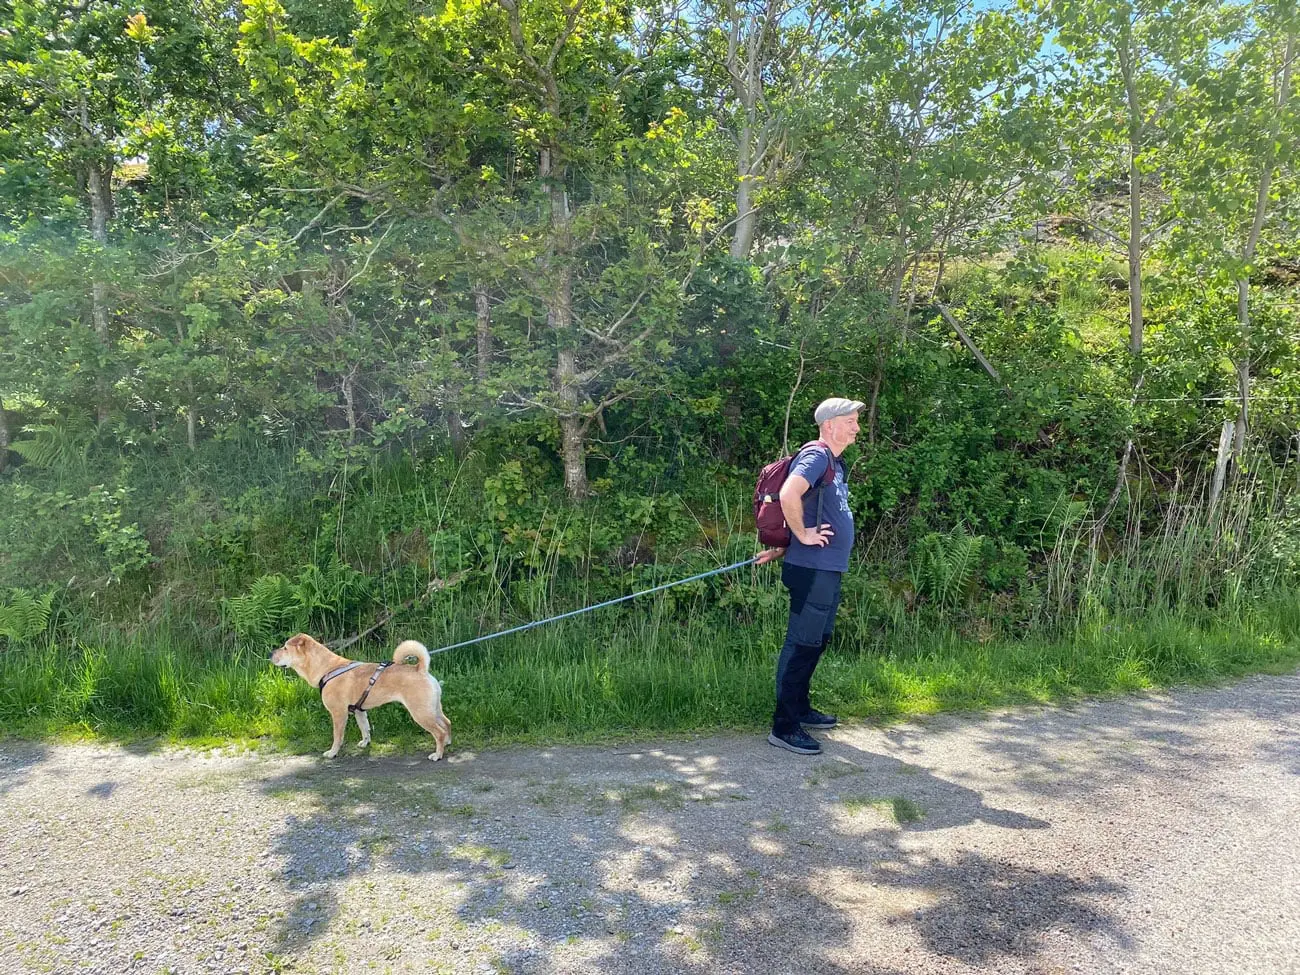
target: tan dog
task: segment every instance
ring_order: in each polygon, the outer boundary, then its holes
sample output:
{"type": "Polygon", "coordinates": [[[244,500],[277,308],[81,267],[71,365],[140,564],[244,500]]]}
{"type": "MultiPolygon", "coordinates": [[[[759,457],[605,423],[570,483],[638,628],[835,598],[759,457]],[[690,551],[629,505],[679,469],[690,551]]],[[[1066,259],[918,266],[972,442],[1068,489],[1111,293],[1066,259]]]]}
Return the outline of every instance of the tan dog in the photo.
{"type": "Polygon", "coordinates": [[[344,739],[349,713],[354,715],[362,735],[360,748],[368,747],[371,739],[370,723],[364,711],[394,701],[402,703],[415,721],[436,738],[437,749],[427,757],[435,762],[443,757],[445,746],[450,743],[450,724],[441,707],[441,685],[429,672],[430,656],[426,647],[415,640],[406,640],[396,647],[391,665],[352,661],[334,653],[307,634],[300,633],[272,652],[270,659],[274,665],[293,669],[301,678],[321,688],[323,703],[333,718],[333,745],[323,756],[330,759],[336,756],[344,739]]]}

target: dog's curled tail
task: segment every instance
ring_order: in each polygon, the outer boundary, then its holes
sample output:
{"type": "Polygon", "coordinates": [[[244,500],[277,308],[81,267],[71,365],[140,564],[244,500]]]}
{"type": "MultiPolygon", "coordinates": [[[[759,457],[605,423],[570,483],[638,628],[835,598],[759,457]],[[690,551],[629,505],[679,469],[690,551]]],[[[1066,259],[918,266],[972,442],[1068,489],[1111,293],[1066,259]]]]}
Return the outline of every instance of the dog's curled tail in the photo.
{"type": "Polygon", "coordinates": [[[393,658],[394,663],[400,665],[408,663],[410,657],[415,657],[426,673],[430,668],[430,655],[426,647],[420,642],[413,640],[405,640],[398,645],[394,651],[393,658]]]}

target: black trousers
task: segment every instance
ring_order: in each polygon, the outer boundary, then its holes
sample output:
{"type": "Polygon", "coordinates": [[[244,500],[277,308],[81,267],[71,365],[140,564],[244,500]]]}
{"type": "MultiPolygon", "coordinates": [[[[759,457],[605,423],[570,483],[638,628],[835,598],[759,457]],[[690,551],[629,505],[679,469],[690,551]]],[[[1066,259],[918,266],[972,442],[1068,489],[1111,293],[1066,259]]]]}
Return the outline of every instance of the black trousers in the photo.
{"type": "Polygon", "coordinates": [[[787,564],[782,568],[782,581],[790,593],[790,609],[786,637],[778,659],[776,674],[776,707],[773,720],[773,731],[779,735],[793,731],[811,708],[809,690],[814,671],[831,637],[840,600],[842,573],[787,564]]]}

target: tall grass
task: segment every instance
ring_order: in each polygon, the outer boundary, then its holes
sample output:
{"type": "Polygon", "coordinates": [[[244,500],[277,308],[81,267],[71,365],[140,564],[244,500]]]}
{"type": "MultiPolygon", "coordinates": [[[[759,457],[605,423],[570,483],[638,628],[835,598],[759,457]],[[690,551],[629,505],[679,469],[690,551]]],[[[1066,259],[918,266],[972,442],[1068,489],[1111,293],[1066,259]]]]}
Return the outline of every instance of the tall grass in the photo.
{"type": "MultiPolygon", "coordinates": [[[[785,623],[779,611],[741,622],[700,598],[667,611],[661,604],[575,620],[436,656],[433,669],[445,686],[445,704],[459,744],[566,741],[723,729],[757,729],[771,717],[774,657],[785,623]]],[[[862,643],[848,626],[820,667],[814,689],[820,705],[850,717],[878,719],[1027,702],[1039,703],[1181,683],[1211,681],[1253,672],[1281,672],[1300,664],[1300,609],[1293,591],[1241,603],[1232,613],[1197,620],[1171,609],[1090,619],[1070,631],[975,643],[952,628],[912,625],[862,643]]],[[[127,739],[149,737],[201,742],[264,740],[292,750],[324,749],[330,735],[317,691],[291,674],[272,668],[263,653],[197,645],[182,632],[159,630],[134,639],[71,643],[53,641],[0,655],[0,724],[8,734],[96,736],[127,739]]],[[[373,714],[377,740],[400,747],[423,747],[422,734],[399,708],[385,708],[373,714]]],[[[356,657],[386,658],[389,648],[375,644],[353,652],[356,657]]]]}
{"type": "MultiPolygon", "coordinates": [[[[935,596],[916,591],[905,553],[856,565],[848,578],[835,644],[819,669],[813,689],[818,705],[852,718],[889,719],[932,712],[1064,699],[1291,669],[1300,664],[1300,518],[1273,473],[1246,476],[1211,510],[1199,489],[1173,488],[1156,505],[1133,503],[1126,518],[1098,532],[1081,511],[1063,525],[1009,611],[991,594],[964,584],[935,596]]],[[[433,658],[457,744],[581,741],[723,729],[757,730],[771,718],[774,658],[784,633],[786,603],[776,567],[750,568],[433,658]]],[[[316,689],[268,664],[267,653],[283,634],[238,640],[182,600],[163,594],[142,621],[126,627],[75,615],[0,650],[0,728],[9,735],[168,739],[191,742],[261,741],[292,750],[324,750],[330,734],[316,689]]],[[[403,476],[375,478],[367,497],[331,508],[316,547],[379,577],[377,597],[387,605],[460,561],[474,563],[475,585],[439,587],[349,656],[384,660],[395,639],[413,635],[435,648],[735,561],[754,550],[738,509],[719,491],[710,517],[698,520],[698,545],[652,563],[602,564],[593,549],[583,558],[562,557],[560,542],[593,530],[571,511],[545,512],[528,548],[452,551],[454,539],[441,533],[459,503],[454,477],[442,488],[403,476]],[[427,548],[413,560],[393,531],[413,510],[423,513],[427,548]]],[[[374,712],[375,739],[386,748],[425,748],[424,735],[398,707],[374,712]]],[[[221,571],[187,547],[183,532],[176,563],[216,587],[221,571]]],[[[329,579],[295,582],[328,602],[329,579]]]]}
{"type": "Polygon", "coordinates": [[[1065,521],[1045,564],[1046,593],[1038,623],[1074,628],[1105,620],[1110,615],[1164,611],[1195,620],[1232,614],[1245,601],[1295,585],[1300,524],[1295,515],[1294,499],[1284,489],[1285,470],[1263,463],[1241,475],[1235,485],[1210,506],[1204,481],[1187,486],[1178,481],[1162,498],[1154,517],[1140,498],[1130,505],[1121,531],[1106,532],[1081,517],[1065,521]]]}

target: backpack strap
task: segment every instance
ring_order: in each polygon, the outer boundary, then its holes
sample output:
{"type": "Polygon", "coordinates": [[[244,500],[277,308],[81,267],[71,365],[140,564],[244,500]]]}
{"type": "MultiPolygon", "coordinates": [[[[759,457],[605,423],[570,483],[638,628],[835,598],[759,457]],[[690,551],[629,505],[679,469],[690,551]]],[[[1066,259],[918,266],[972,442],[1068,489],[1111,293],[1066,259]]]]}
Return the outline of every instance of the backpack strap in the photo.
{"type": "Polygon", "coordinates": [[[832,483],[834,479],[836,459],[830,445],[819,439],[805,443],[798,453],[802,453],[806,449],[812,447],[820,447],[826,450],[828,460],[827,469],[819,479],[817,484],[812,487],[817,493],[817,510],[815,527],[819,529],[822,523],[823,512],[824,490],[827,484],[832,483]]]}
{"type": "Polygon", "coordinates": [[[828,458],[828,462],[826,470],[814,487],[819,487],[833,482],[836,466],[836,458],[829,444],[819,439],[804,444],[796,453],[796,457],[808,448],[819,447],[825,450],[828,458]]]}

